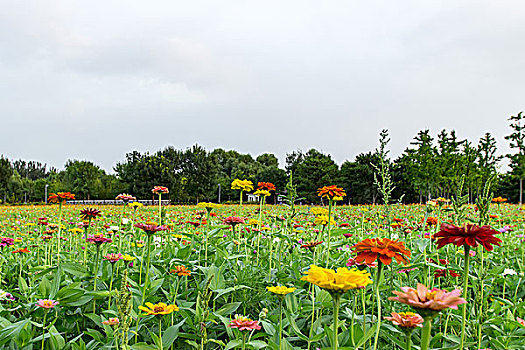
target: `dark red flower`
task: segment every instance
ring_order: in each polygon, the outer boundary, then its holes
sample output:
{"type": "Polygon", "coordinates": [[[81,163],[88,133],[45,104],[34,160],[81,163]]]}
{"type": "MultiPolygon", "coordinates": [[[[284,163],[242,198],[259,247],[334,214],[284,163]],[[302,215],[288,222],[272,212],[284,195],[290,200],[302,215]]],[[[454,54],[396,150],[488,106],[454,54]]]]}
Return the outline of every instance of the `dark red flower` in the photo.
{"type": "Polygon", "coordinates": [[[96,218],[96,217],[100,216],[101,211],[94,208],[87,208],[82,210],[81,211],[80,218],[83,220],[87,220],[96,218]]]}
{"type": "Polygon", "coordinates": [[[453,244],[459,247],[465,245],[467,245],[475,248],[480,244],[488,251],[493,251],[493,244],[500,246],[501,240],[493,235],[501,233],[493,229],[487,225],[481,227],[474,224],[466,224],[462,226],[456,226],[451,224],[443,223],[439,232],[434,235],[437,241],[437,250],[448,244],[453,244]]]}

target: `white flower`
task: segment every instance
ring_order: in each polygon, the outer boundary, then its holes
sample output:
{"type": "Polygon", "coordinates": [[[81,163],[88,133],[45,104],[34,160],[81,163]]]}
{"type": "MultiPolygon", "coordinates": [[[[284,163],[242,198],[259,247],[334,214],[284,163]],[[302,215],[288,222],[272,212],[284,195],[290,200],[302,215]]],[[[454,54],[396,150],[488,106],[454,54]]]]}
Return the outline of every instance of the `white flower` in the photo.
{"type": "Polygon", "coordinates": [[[273,240],[273,243],[279,243],[280,242],[280,238],[279,237],[275,237],[273,240]]]}
{"type": "Polygon", "coordinates": [[[129,221],[130,220],[126,218],[122,218],[122,223],[123,225],[127,225],[129,221]]]}
{"type": "Polygon", "coordinates": [[[503,273],[503,276],[508,275],[517,275],[517,272],[515,270],[511,269],[505,269],[503,273]]]}

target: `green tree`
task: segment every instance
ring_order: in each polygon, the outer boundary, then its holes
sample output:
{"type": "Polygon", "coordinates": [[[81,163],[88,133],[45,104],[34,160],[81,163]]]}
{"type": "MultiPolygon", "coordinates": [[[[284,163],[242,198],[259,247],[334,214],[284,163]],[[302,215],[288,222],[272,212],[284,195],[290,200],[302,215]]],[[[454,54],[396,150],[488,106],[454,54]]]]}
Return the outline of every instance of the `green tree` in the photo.
{"type": "Polygon", "coordinates": [[[520,112],[515,116],[509,117],[510,125],[513,131],[510,135],[505,136],[505,139],[509,141],[509,147],[517,152],[512,154],[507,154],[507,158],[509,158],[511,163],[512,173],[519,181],[519,203],[522,204],[523,194],[523,179],[525,175],[525,125],[523,125],[523,121],[525,118],[524,112],[520,112]]]}
{"type": "Polygon", "coordinates": [[[323,186],[330,185],[335,185],[338,175],[338,167],[330,155],[324,154],[314,149],[310,149],[304,156],[301,161],[297,164],[296,170],[293,174],[297,187],[298,196],[303,197],[310,202],[315,203],[319,202],[319,198],[317,195],[317,189],[323,186]]]}

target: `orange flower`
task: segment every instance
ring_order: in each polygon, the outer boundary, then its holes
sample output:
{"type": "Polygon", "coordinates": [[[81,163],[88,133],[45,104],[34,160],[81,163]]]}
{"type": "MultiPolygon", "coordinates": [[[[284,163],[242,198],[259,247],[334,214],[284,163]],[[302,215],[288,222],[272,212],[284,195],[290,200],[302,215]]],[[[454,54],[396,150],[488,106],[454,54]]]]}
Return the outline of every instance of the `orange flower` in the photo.
{"type": "Polygon", "coordinates": [[[327,198],[332,199],[335,197],[341,197],[346,196],[346,194],[343,188],[338,187],[334,185],[330,185],[332,186],[325,186],[317,190],[318,192],[318,196],[323,197],[329,197],[327,198]]]}
{"type": "Polygon", "coordinates": [[[366,262],[366,264],[370,264],[378,259],[384,264],[388,265],[392,262],[392,258],[395,258],[398,263],[408,264],[408,258],[410,258],[411,252],[405,248],[404,242],[401,242],[397,240],[391,240],[387,238],[379,239],[381,238],[374,238],[372,239],[368,238],[356,244],[352,247],[354,252],[358,254],[355,260],[359,263],[366,262]]]}
{"type": "Polygon", "coordinates": [[[30,253],[30,251],[26,248],[20,248],[18,249],[17,249],[11,252],[14,254],[17,253],[30,253]]]}
{"type": "Polygon", "coordinates": [[[258,186],[257,188],[258,190],[265,189],[269,191],[275,191],[276,189],[275,185],[273,183],[267,182],[258,182],[258,186]]]}
{"type": "Polygon", "coordinates": [[[69,192],[59,192],[57,193],[50,193],[49,197],[48,198],[48,202],[53,203],[66,202],[64,201],[70,200],[74,200],[76,195],[69,192]]]}
{"type": "Polygon", "coordinates": [[[507,201],[507,198],[504,198],[500,196],[498,197],[496,197],[492,199],[492,202],[497,203],[502,203],[507,201]]]}
{"type": "Polygon", "coordinates": [[[179,266],[175,266],[173,270],[172,268],[170,272],[172,274],[176,274],[179,276],[190,276],[192,272],[183,265],[177,265],[179,266]]]}

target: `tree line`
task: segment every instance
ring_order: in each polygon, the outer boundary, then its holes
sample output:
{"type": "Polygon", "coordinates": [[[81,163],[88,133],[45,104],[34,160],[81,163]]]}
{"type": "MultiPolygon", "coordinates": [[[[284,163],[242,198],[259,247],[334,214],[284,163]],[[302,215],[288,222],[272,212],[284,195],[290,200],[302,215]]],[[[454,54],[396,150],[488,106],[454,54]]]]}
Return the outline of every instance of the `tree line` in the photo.
{"type": "MultiPolygon", "coordinates": [[[[345,203],[359,204],[379,202],[379,196],[374,178],[375,169],[379,166],[380,158],[377,149],[357,155],[352,161],[347,160],[339,166],[330,155],[315,149],[306,151],[296,150],[286,154],[284,170],[279,167],[279,160],[274,154],[265,153],[255,157],[232,150],[216,149],[209,151],[198,145],[185,149],[176,149],[171,146],[153,153],[134,151],[126,154],[126,158],[115,165],[113,174],[108,174],[93,162],[82,160],[68,160],[61,172],[40,162],[19,160],[11,161],[5,157],[0,157],[0,195],[5,203],[44,202],[46,187],[48,192],[67,191],[75,193],[78,199],[111,199],[120,193],[126,192],[142,199],[153,199],[151,189],[158,184],[170,188],[169,198],[175,203],[196,203],[200,201],[233,202],[238,200],[238,192],[231,189],[231,182],[235,179],[247,179],[255,182],[273,182],[278,192],[268,199],[268,203],[278,203],[278,194],[283,194],[288,177],[292,173],[299,197],[306,203],[320,203],[315,190],[325,185],[336,184],[344,188],[347,194],[345,203]]],[[[498,156],[496,139],[488,132],[475,143],[465,139],[459,139],[454,131],[443,130],[433,137],[429,130],[420,130],[402,154],[395,159],[386,159],[394,187],[392,194],[393,200],[400,199],[405,203],[420,203],[436,197],[451,198],[462,177],[471,202],[476,198],[489,178],[495,177],[495,190],[497,195],[506,197],[511,202],[521,202],[525,164],[525,128],[522,124],[525,114],[509,117],[512,133],[506,137],[513,152],[505,156],[510,160],[510,171],[498,172],[503,156],[498,156]]]]}

